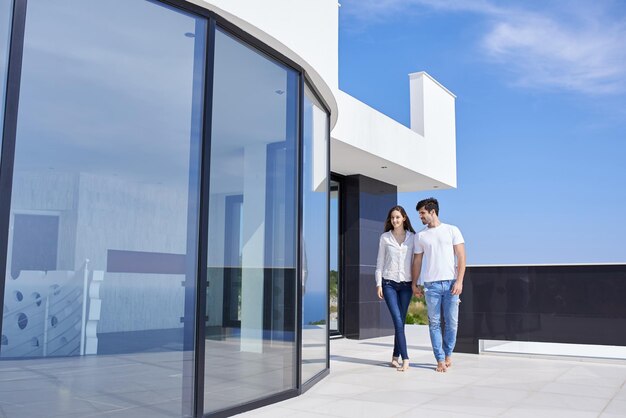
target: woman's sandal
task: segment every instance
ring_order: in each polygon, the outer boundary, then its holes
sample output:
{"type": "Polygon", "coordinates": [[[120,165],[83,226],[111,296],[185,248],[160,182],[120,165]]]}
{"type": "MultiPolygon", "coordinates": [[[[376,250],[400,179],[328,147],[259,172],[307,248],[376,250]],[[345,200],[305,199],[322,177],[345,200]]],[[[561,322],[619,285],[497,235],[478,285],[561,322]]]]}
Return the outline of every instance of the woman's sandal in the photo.
{"type": "Polygon", "coordinates": [[[401,367],[399,366],[397,369],[397,371],[401,371],[403,372],[409,369],[410,365],[408,358],[407,360],[403,360],[403,363],[401,367]]]}

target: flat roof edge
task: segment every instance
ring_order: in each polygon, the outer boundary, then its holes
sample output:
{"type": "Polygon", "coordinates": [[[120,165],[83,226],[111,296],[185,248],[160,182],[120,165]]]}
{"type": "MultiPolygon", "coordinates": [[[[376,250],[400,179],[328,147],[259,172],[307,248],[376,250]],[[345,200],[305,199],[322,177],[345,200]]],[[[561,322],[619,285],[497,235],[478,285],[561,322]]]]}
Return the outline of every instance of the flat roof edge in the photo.
{"type": "Polygon", "coordinates": [[[456,99],[457,96],[439,82],[429,74],[425,71],[418,71],[420,72],[409,73],[409,77],[410,79],[417,78],[421,76],[426,76],[435,83],[446,92],[454,98],[456,99]]]}

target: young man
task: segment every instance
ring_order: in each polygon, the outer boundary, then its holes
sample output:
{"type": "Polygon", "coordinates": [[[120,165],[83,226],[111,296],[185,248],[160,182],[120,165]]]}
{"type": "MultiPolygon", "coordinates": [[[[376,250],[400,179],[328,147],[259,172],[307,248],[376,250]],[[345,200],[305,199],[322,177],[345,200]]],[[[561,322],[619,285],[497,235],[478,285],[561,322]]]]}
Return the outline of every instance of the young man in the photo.
{"type": "Polygon", "coordinates": [[[415,235],[414,256],[412,267],[412,291],[418,297],[422,295],[422,286],[427,306],[430,336],[434,354],[437,361],[436,372],[445,372],[452,365],[451,356],[455,345],[458,321],[458,312],[460,300],[459,296],[462,292],[464,275],[466,266],[464,240],[460,230],[455,226],[443,223],[438,219],[439,209],[438,201],[433,198],[428,198],[417,203],[416,209],[425,228],[415,235]],[[442,307],[445,322],[443,334],[441,327],[441,315],[442,307]],[[424,268],[422,274],[422,264],[424,268]]]}

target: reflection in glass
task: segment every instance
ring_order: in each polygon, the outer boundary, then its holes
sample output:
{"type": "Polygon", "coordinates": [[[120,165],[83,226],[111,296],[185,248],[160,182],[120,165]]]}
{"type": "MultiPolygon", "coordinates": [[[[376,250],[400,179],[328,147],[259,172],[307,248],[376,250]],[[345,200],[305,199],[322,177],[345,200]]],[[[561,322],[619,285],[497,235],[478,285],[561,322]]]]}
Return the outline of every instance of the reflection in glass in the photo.
{"type": "Polygon", "coordinates": [[[13,2],[9,0],[0,0],[0,154],[1,152],[2,134],[3,130],[6,89],[8,66],[9,44],[10,38],[12,11],[13,2]]]}
{"type": "Polygon", "coordinates": [[[214,89],[211,140],[209,215],[207,304],[204,411],[212,412],[287,390],[295,388],[296,212],[296,153],[298,97],[298,74],[276,62],[218,29],[215,38],[214,89]]]}
{"type": "Polygon", "coordinates": [[[198,183],[203,84],[207,22],[173,8],[138,0],[59,2],[28,0],[18,119],[2,331],[0,376],[8,369],[20,371],[20,388],[10,379],[0,380],[0,399],[10,399],[15,392],[29,386],[34,387],[28,409],[2,404],[3,412],[10,417],[32,416],[32,410],[45,411],[51,416],[86,416],[96,412],[118,416],[180,416],[190,412],[183,409],[191,398],[194,315],[193,297],[197,266],[197,243],[198,183]]]}
{"type": "Polygon", "coordinates": [[[339,205],[340,183],[331,179],[330,186],[330,211],[329,228],[330,232],[329,236],[330,258],[329,287],[329,299],[330,334],[341,334],[341,326],[340,322],[341,316],[340,309],[341,305],[339,302],[341,295],[339,258],[339,251],[340,233],[339,226],[340,212],[339,205]]]}
{"type": "Polygon", "coordinates": [[[317,102],[311,91],[306,86],[304,99],[303,122],[303,168],[302,187],[303,199],[302,276],[303,321],[302,326],[302,382],[305,382],[327,368],[328,320],[328,264],[327,260],[328,236],[327,224],[328,202],[328,115],[317,102]]]}

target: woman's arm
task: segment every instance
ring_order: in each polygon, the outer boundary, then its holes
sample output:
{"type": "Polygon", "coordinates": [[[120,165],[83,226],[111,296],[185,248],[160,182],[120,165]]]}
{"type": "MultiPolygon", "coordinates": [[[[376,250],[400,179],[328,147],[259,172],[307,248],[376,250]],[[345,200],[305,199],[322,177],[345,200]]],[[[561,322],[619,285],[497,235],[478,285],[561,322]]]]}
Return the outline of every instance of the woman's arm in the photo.
{"type": "Polygon", "coordinates": [[[384,266],[385,260],[385,251],[386,247],[384,241],[384,233],[379,240],[379,246],[376,267],[375,274],[375,278],[377,290],[377,295],[379,299],[383,299],[382,286],[382,274],[384,266]]]}

